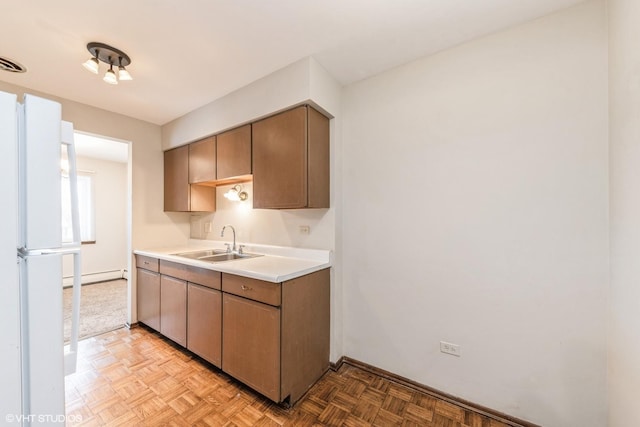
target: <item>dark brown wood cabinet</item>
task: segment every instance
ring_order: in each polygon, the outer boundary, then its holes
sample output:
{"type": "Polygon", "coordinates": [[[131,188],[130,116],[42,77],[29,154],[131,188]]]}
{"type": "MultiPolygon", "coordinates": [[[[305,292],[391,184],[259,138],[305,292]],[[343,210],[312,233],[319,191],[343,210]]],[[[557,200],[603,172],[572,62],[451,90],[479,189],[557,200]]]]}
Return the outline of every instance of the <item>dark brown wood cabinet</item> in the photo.
{"type": "Polygon", "coordinates": [[[161,260],[159,266],[159,271],[162,275],[162,284],[169,283],[173,286],[162,287],[166,292],[161,296],[173,299],[170,301],[161,300],[162,329],[161,333],[165,334],[165,327],[172,329],[173,336],[167,336],[216,366],[221,367],[221,322],[222,316],[221,273],[214,271],[171,261],[161,260]],[[165,321],[169,321],[171,325],[164,325],[165,321]],[[182,341],[183,330],[186,335],[182,341]]]}
{"type": "Polygon", "coordinates": [[[249,124],[222,133],[217,136],[217,179],[222,180],[234,178],[249,179],[252,172],[252,158],[251,125],[249,124]]]}
{"type": "Polygon", "coordinates": [[[137,316],[139,321],[160,332],[160,275],[158,272],[158,260],[153,258],[136,255],[137,277],[137,316]]]}
{"type": "Polygon", "coordinates": [[[259,280],[136,254],[138,320],[196,354],[276,402],[296,403],[329,367],[330,323],[330,270],[326,269],[280,283],[259,280]]]}
{"type": "Polygon", "coordinates": [[[164,152],[164,211],[169,212],[215,211],[215,188],[203,185],[195,184],[190,184],[189,159],[189,145],[172,149],[164,152]]]}
{"type": "Polygon", "coordinates": [[[164,335],[182,346],[186,346],[187,336],[187,282],[169,276],[161,275],[160,282],[160,332],[164,335]]]}
{"type": "Polygon", "coordinates": [[[216,136],[212,136],[202,140],[189,144],[188,166],[189,182],[191,184],[213,181],[216,179],[216,136]]]}
{"type": "Polygon", "coordinates": [[[298,208],[329,208],[329,119],[310,106],[301,106],[256,122],[252,126],[253,208],[293,209],[298,208]]]}
{"type": "Polygon", "coordinates": [[[188,179],[188,145],[170,150],[164,152],[164,211],[188,211],[190,207],[190,185],[188,179]]]}
{"type": "Polygon", "coordinates": [[[230,294],[223,293],[223,370],[276,402],[280,402],[280,308],[230,294]]]}
{"type": "Polygon", "coordinates": [[[222,300],[222,295],[219,290],[197,285],[192,283],[188,283],[188,301],[187,305],[188,309],[187,320],[187,348],[191,351],[220,368],[221,366],[222,300]]]}
{"type": "Polygon", "coordinates": [[[268,282],[227,274],[222,275],[223,304],[222,369],[276,402],[288,401],[293,404],[318,380],[329,367],[329,270],[327,269],[281,283],[268,282]]]}

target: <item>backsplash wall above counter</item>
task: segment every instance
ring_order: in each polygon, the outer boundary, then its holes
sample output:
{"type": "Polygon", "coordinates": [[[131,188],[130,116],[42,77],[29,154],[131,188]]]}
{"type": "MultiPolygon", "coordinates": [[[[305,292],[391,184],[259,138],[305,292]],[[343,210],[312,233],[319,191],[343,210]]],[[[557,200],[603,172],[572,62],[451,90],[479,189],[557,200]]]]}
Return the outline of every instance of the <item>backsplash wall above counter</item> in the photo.
{"type": "Polygon", "coordinates": [[[244,189],[248,194],[248,199],[242,202],[230,201],[223,197],[224,193],[230,189],[231,185],[218,187],[216,198],[216,213],[196,213],[190,214],[190,238],[197,239],[231,241],[232,236],[228,230],[223,238],[220,235],[223,225],[230,224],[235,227],[239,243],[249,242],[254,243],[305,248],[333,249],[334,241],[334,209],[277,210],[263,209],[253,209],[253,186],[251,182],[242,183],[244,189]],[[308,227],[309,233],[304,233],[304,227],[308,227]],[[211,224],[210,232],[207,223],[211,224]]]}

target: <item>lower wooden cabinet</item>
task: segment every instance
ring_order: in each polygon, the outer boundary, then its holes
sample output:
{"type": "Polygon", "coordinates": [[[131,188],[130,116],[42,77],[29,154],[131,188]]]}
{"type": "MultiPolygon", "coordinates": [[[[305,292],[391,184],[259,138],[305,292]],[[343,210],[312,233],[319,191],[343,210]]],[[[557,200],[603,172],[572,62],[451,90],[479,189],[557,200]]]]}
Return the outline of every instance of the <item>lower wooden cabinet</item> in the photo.
{"type": "Polygon", "coordinates": [[[248,299],[224,293],[223,298],[223,370],[276,402],[280,402],[280,309],[272,306],[248,299]]]}
{"type": "Polygon", "coordinates": [[[139,321],[160,332],[160,274],[156,272],[151,271],[138,267],[137,270],[137,316],[139,321]]]}
{"type": "Polygon", "coordinates": [[[274,401],[294,403],[325,373],[329,366],[330,281],[329,270],[326,269],[281,283],[274,283],[223,273],[222,278],[223,304],[223,344],[222,369],[274,401]]]}
{"type": "Polygon", "coordinates": [[[160,332],[164,335],[182,346],[186,346],[187,340],[187,284],[185,281],[173,278],[169,276],[161,275],[160,284],[160,332]]]}
{"type": "Polygon", "coordinates": [[[187,318],[187,348],[194,353],[220,368],[221,362],[222,304],[222,295],[219,290],[197,285],[192,283],[188,283],[187,292],[188,298],[187,305],[188,309],[187,318]]]}
{"type": "Polygon", "coordinates": [[[330,279],[329,268],[280,283],[275,283],[228,274],[168,261],[136,255],[138,320],[191,351],[276,402],[296,403],[329,367],[330,279]]]}

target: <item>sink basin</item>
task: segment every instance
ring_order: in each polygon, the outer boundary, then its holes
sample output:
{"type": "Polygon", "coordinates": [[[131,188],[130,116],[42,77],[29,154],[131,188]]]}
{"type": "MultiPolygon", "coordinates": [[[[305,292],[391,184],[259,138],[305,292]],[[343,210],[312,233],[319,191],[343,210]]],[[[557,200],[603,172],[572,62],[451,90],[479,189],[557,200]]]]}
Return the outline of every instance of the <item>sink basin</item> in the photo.
{"type": "Polygon", "coordinates": [[[251,258],[259,255],[249,254],[225,253],[200,257],[199,260],[211,262],[216,262],[234,260],[236,259],[251,258]]]}
{"type": "Polygon", "coordinates": [[[242,259],[252,258],[262,256],[259,254],[245,253],[241,254],[237,253],[230,253],[223,250],[203,250],[201,251],[187,252],[172,254],[173,255],[191,259],[214,263],[242,259]]]}
{"type": "Polygon", "coordinates": [[[220,254],[226,254],[226,250],[203,250],[199,251],[190,252],[176,253],[171,255],[179,256],[192,259],[200,259],[204,257],[213,256],[220,254]]]}

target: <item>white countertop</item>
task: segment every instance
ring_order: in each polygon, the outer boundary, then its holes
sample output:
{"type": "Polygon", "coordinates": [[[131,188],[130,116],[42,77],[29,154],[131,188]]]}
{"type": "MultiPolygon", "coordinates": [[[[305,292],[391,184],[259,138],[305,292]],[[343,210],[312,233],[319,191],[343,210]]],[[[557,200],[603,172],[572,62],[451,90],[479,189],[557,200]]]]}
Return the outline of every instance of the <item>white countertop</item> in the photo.
{"type": "Polygon", "coordinates": [[[245,253],[259,254],[263,256],[213,263],[173,255],[178,253],[210,249],[225,249],[224,242],[191,239],[187,245],[181,246],[134,250],[135,254],[147,256],[226,273],[278,283],[289,280],[320,270],[331,267],[332,263],[332,252],[328,250],[303,249],[243,243],[245,253]]]}

